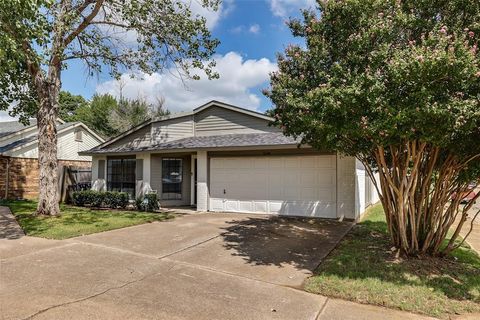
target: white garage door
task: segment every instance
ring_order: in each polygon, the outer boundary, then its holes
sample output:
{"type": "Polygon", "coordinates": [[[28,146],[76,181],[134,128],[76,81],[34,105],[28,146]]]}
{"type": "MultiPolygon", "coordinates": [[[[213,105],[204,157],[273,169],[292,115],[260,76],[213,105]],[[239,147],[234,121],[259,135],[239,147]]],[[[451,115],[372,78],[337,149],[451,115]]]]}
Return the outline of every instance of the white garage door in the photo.
{"type": "Polygon", "coordinates": [[[335,156],[323,155],[319,156],[250,157],[210,158],[210,211],[242,212],[265,213],[288,215],[336,218],[336,191],[335,156]]]}

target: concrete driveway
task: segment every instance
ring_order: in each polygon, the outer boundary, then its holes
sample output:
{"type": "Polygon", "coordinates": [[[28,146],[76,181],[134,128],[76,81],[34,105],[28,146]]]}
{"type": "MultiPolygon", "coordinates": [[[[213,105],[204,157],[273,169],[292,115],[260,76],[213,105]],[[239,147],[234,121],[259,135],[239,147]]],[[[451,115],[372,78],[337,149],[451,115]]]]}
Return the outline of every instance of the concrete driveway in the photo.
{"type": "Polygon", "coordinates": [[[2,319],[243,319],[315,319],[325,303],[325,298],[298,290],[303,282],[350,228],[350,223],[321,220],[298,220],[234,214],[192,214],[179,217],[171,221],[154,223],[60,241],[49,240],[27,237],[17,237],[0,240],[0,314],[2,319]]]}

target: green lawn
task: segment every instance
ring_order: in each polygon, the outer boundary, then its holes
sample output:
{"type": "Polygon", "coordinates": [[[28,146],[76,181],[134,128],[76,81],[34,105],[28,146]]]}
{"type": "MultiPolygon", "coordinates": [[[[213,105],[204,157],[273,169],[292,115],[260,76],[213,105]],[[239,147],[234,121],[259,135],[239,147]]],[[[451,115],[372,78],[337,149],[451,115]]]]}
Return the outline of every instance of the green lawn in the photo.
{"type": "Polygon", "coordinates": [[[447,319],[448,315],[480,312],[480,257],[472,250],[466,247],[462,247],[452,254],[450,258],[403,259],[396,258],[391,249],[382,207],[378,205],[371,208],[363,221],[354,228],[320,266],[313,277],[308,280],[305,287],[307,291],[324,295],[362,303],[378,305],[447,319]]]}
{"type": "Polygon", "coordinates": [[[58,217],[46,217],[33,215],[38,204],[34,201],[2,201],[0,204],[7,206],[11,209],[21,227],[27,235],[53,239],[64,239],[82,235],[95,233],[156,221],[161,221],[173,218],[174,215],[166,213],[148,213],[132,211],[108,210],[92,210],[88,208],[84,208],[66,205],[61,204],[61,209],[62,215],[58,217]]]}

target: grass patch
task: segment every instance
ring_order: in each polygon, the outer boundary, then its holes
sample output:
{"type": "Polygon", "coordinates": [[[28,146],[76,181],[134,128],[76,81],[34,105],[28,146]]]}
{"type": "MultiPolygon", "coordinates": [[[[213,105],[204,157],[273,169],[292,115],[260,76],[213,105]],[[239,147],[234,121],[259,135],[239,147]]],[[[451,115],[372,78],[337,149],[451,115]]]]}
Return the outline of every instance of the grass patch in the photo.
{"type": "Polygon", "coordinates": [[[310,292],[357,302],[382,306],[448,319],[449,315],[480,312],[480,257],[472,250],[464,246],[453,252],[451,256],[446,258],[398,259],[392,251],[383,211],[381,205],[376,205],[370,209],[363,221],[353,228],[336,249],[331,253],[305,285],[305,289],[310,292]]]}
{"type": "Polygon", "coordinates": [[[126,227],[156,221],[161,221],[173,218],[174,214],[162,213],[148,213],[132,211],[110,210],[97,210],[61,204],[60,207],[62,215],[58,217],[47,217],[34,215],[37,205],[37,201],[1,201],[1,205],[8,206],[16,218],[19,224],[27,235],[52,239],[63,239],[126,227]]]}

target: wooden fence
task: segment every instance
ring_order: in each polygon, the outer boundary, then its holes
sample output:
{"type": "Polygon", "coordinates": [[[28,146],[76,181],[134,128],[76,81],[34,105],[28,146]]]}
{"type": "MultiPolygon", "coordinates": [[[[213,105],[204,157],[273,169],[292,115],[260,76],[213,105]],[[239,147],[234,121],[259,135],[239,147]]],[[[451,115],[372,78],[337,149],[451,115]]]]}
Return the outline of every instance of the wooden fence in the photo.
{"type": "Polygon", "coordinates": [[[59,169],[59,198],[61,202],[70,203],[72,199],[72,195],[74,191],[86,190],[91,188],[91,176],[92,178],[91,168],[71,166],[60,166],[59,169]]]}

